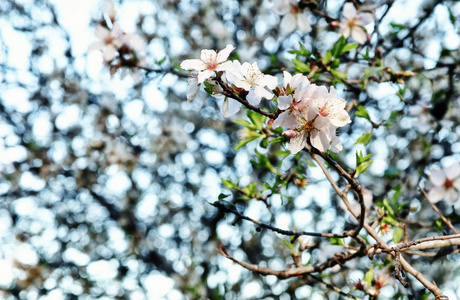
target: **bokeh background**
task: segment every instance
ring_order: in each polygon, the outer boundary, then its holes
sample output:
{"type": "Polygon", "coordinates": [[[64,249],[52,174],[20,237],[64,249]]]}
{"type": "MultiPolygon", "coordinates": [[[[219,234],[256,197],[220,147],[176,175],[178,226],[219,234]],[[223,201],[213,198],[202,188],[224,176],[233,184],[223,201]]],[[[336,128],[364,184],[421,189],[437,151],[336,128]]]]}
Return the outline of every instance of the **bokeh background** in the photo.
{"type": "MultiPolygon", "coordinates": [[[[99,51],[87,50],[96,39],[95,27],[103,15],[103,2],[91,0],[1,0],[0,10],[0,299],[340,299],[338,294],[305,279],[279,280],[272,276],[263,277],[253,274],[219,255],[216,249],[222,242],[236,258],[282,270],[291,262],[289,250],[283,243],[287,238],[246,223],[211,206],[223,192],[243,214],[285,229],[325,232],[339,232],[353,223],[340,209],[339,202],[318,167],[311,164],[308,157],[288,156],[283,160],[281,169],[288,170],[293,167],[304,174],[309,184],[281,190],[283,195],[271,197],[269,209],[262,201],[240,199],[222,184],[221,178],[230,179],[244,186],[253,183],[273,182],[273,175],[257,166],[254,149],[267,156],[275,166],[280,162],[274,151],[286,149],[278,144],[263,149],[255,140],[237,151],[232,150],[242,136],[241,126],[231,120],[245,118],[244,110],[231,119],[222,118],[219,101],[201,91],[193,102],[186,102],[187,77],[177,66],[183,59],[199,57],[201,49],[222,49],[229,43],[236,47],[235,54],[241,61],[258,62],[261,69],[280,78],[282,68],[294,72],[290,50],[299,49],[299,42],[312,52],[324,53],[339,39],[338,29],[305,8],[313,29],[310,33],[297,30],[289,34],[280,32],[280,15],[273,11],[273,2],[265,0],[232,1],[114,0],[118,21],[125,32],[138,34],[146,42],[145,65],[155,71],[138,70],[143,77],[139,83],[129,76],[121,78],[119,72],[111,75],[99,51]]],[[[373,193],[374,203],[388,196],[407,208],[399,217],[407,220],[413,239],[441,233],[431,225],[437,218],[417,190],[418,183],[429,189],[426,176],[433,167],[444,167],[460,160],[459,87],[460,3],[456,1],[399,0],[394,1],[365,1],[364,6],[372,9],[378,21],[365,27],[373,35],[368,50],[371,57],[380,57],[384,67],[415,71],[417,75],[399,84],[386,80],[369,80],[361,90],[361,78],[379,74],[362,58],[345,70],[351,79],[358,79],[355,85],[337,84],[338,94],[348,101],[357,101],[365,106],[376,123],[387,121],[386,125],[375,129],[369,146],[355,145],[357,138],[372,129],[368,121],[353,117],[353,124],[341,130],[339,137],[345,148],[338,158],[353,170],[356,150],[372,153],[375,162],[360,181],[373,193]]],[[[438,253],[432,257],[411,257],[411,263],[428,278],[434,279],[451,299],[459,299],[459,254],[438,253]]],[[[428,296],[422,286],[410,278],[408,290],[395,281],[383,255],[379,272],[389,281],[382,291],[381,299],[423,299],[428,296]]],[[[372,262],[365,257],[339,270],[327,271],[329,279],[346,291],[363,278],[372,262]]],[[[317,239],[315,247],[303,254],[303,263],[318,263],[333,255],[337,247],[317,239]]],[[[318,2],[318,9],[339,20],[344,0],[326,0],[318,2]]],[[[441,210],[458,225],[460,206],[441,203],[441,210]]],[[[331,84],[323,78],[316,78],[318,84],[331,84]]]]}

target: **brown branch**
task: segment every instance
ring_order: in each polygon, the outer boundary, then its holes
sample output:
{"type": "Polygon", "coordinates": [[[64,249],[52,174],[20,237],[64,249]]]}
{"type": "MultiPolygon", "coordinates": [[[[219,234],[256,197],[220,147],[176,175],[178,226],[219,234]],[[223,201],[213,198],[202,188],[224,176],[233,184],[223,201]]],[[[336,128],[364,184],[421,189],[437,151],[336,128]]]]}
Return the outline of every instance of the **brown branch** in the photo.
{"type": "Polygon", "coordinates": [[[262,275],[273,275],[281,279],[285,279],[299,276],[311,273],[320,272],[333,267],[337,265],[341,265],[350,260],[356,257],[361,257],[365,255],[363,251],[357,251],[351,250],[347,252],[336,253],[333,257],[329,259],[325,262],[321,264],[312,266],[305,266],[294,268],[282,270],[275,270],[267,267],[263,267],[243,261],[240,261],[230,255],[223,245],[220,245],[220,249],[217,250],[220,254],[245,268],[251,271],[256,272],[262,275]]]}
{"type": "Polygon", "coordinates": [[[286,230],[275,227],[271,225],[260,222],[242,214],[235,209],[230,207],[226,206],[219,202],[215,202],[211,204],[211,205],[225,212],[234,214],[237,218],[246,220],[251,222],[259,226],[259,228],[263,228],[268,229],[283,235],[292,236],[298,237],[303,235],[310,236],[332,238],[344,238],[352,236],[352,232],[345,232],[341,234],[327,233],[322,233],[302,231],[294,231],[286,230]]]}

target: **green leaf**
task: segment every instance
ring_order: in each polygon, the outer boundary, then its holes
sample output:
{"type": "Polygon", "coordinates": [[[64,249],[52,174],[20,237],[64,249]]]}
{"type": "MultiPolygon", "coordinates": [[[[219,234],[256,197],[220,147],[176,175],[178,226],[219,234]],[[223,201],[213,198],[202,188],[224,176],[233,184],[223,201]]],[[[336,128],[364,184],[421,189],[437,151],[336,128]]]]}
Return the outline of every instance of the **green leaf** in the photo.
{"type": "Polygon", "coordinates": [[[322,62],[325,64],[327,64],[331,61],[332,57],[332,53],[331,50],[329,50],[325,53],[327,54],[322,58],[322,62]]]}
{"type": "Polygon", "coordinates": [[[439,219],[438,219],[434,221],[433,224],[434,229],[435,229],[440,232],[443,232],[442,225],[442,221],[439,219]]]}
{"type": "Polygon", "coordinates": [[[404,232],[403,228],[397,227],[393,230],[393,241],[395,244],[399,243],[402,239],[404,232]]]}
{"type": "MultiPolygon", "coordinates": [[[[294,244],[290,242],[286,241],[282,239],[280,239],[283,244],[292,252],[293,250],[294,244]]],[[[292,235],[291,240],[292,242],[293,237],[292,235]]]]}
{"type": "Polygon", "coordinates": [[[383,222],[390,225],[394,226],[398,225],[398,221],[393,218],[389,216],[386,216],[382,218],[382,222],[383,222]]]}
{"type": "Polygon", "coordinates": [[[212,95],[213,93],[213,87],[215,86],[207,81],[204,81],[205,88],[204,89],[208,94],[212,95]]]}
{"type": "Polygon", "coordinates": [[[372,286],[372,282],[374,278],[374,275],[373,266],[371,265],[369,270],[368,271],[365,275],[364,280],[369,286],[372,286]]]}
{"type": "Polygon", "coordinates": [[[288,150],[278,150],[280,151],[276,151],[275,154],[274,152],[275,156],[281,157],[285,157],[289,155],[290,155],[290,151],[288,150]]]}
{"type": "Polygon", "coordinates": [[[287,137],[283,135],[283,136],[278,137],[273,139],[270,141],[268,142],[271,143],[280,143],[285,142],[287,141],[287,137]]]}
{"type": "Polygon", "coordinates": [[[221,179],[223,183],[227,188],[236,189],[238,188],[238,185],[231,181],[232,180],[223,179],[223,178],[221,179]]]}
{"type": "Polygon", "coordinates": [[[330,241],[332,245],[336,245],[343,246],[344,244],[341,238],[337,238],[333,237],[328,239],[330,240],[328,241],[330,241]]]}
{"type": "Polygon", "coordinates": [[[369,141],[370,142],[372,135],[372,130],[368,133],[364,134],[358,138],[356,142],[355,141],[355,145],[361,143],[365,144],[363,145],[368,145],[369,141]]]}
{"type": "Polygon", "coordinates": [[[344,37],[342,36],[341,36],[335,45],[332,47],[331,52],[332,56],[336,58],[340,56],[343,52],[342,51],[346,44],[346,41],[344,37]]]}
{"type": "Polygon", "coordinates": [[[264,116],[258,113],[251,110],[247,110],[247,115],[248,117],[255,126],[256,129],[262,131],[263,129],[263,124],[265,120],[267,117],[264,116]]]}
{"type": "MultiPolygon", "coordinates": [[[[390,205],[387,198],[384,198],[382,203],[383,205],[383,206],[388,213],[388,217],[389,216],[394,219],[395,219],[395,215],[394,211],[390,205]]],[[[388,224],[390,224],[389,222],[388,224]]]]}
{"type": "Polygon", "coordinates": [[[358,47],[359,43],[352,43],[345,45],[342,49],[341,54],[348,52],[358,47]]]}
{"type": "Polygon", "coordinates": [[[230,196],[231,195],[226,195],[222,193],[220,193],[218,197],[219,202],[220,201],[230,196]]]}
{"type": "Polygon", "coordinates": [[[296,59],[293,59],[292,61],[296,70],[301,73],[309,73],[311,71],[309,66],[306,64],[296,59]]]}
{"type": "Polygon", "coordinates": [[[348,77],[349,76],[345,73],[342,73],[332,69],[330,71],[333,76],[340,80],[340,79],[344,79],[348,77]]]}
{"type": "Polygon", "coordinates": [[[253,137],[255,138],[250,138],[245,140],[241,140],[236,146],[234,146],[233,150],[235,151],[244,146],[250,142],[255,140],[259,137],[253,137]]]}
{"type": "Polygon", "coordinates": [[[358,117],[364,118],[368,120],[370,120],[370,117],[368,112],[365,108],[364,106],[358,104],[357,107],[357,111],[355,112],[355,116],[358,117]]]}

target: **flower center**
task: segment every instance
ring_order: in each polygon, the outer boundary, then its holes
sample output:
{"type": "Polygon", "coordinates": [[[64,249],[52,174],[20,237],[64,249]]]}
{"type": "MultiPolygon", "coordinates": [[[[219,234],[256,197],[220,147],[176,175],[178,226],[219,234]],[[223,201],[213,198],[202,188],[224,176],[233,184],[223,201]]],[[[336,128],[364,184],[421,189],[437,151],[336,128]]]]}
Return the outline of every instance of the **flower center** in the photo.
{"type": "Polygon", "coordinates": [[[300,11],[299,7],[296,5],[292,5],[290,11],[291,14],[298,14],[300,11]]]}
{"type": "Polygon", "coordinates": [[[444,185],[444,186],[446,189],[451,188],[453,187],[453,183],[454,183],[452,180],[448,179],[446,179],[444,185]]]}
{"type": "Polygon", "coordinates": [[[217,68],[218,64],[216,61],[208,61],[206,64],[206,68],[209,70],[215,70],[217,68]]]}
{"type": "Polygon", "coordinates": [[[256,85],[257,81],[262,77],[262,73],[261,73],[260,69],[256,68],[251,66],[247,73],[246,80],[244,80],[252,86],[256,85]]]}
{"type": "Polygon", "coordinates": [[[329,112],[326,106],[325,106],[321,108],[320,107],[318,111],[319,115],[321,115],[323,117],[328,117],[329,113],[329,112]]]}

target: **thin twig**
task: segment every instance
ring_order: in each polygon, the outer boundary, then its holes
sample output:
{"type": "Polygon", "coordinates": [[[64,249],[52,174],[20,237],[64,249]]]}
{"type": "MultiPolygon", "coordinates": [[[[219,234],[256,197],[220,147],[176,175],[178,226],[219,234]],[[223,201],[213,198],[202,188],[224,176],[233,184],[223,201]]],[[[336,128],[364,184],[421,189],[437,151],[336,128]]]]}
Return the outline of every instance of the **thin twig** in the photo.
{"type": "Polygon", "coordinates": [[[454,227],[450,221],[442,214],[432,201],[430,200],[428,195],[424,189],[420,186],[419,185],[419,189],[425,198],[429,203],[434,211],[439,215],[441,219],[453,232],[457,234],[459,233],[454,227]]]}

